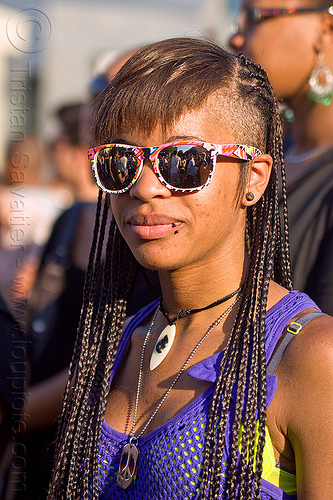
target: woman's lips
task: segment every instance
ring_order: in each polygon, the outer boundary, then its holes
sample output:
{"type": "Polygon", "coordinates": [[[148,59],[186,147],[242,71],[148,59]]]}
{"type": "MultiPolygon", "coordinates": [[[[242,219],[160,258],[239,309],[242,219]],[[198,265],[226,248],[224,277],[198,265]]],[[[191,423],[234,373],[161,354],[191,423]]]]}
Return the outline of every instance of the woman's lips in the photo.
{"type": "Polygon", "coordinates": [[[158,239],[163,238],[178,232],[182,222],[178,220],[165,215],[158,214],[154,215],[143,215],[140,214],[132,216],[126,221],[132,232],[137,236],[143,239],[151,240],[152,239],[158,239]]]}

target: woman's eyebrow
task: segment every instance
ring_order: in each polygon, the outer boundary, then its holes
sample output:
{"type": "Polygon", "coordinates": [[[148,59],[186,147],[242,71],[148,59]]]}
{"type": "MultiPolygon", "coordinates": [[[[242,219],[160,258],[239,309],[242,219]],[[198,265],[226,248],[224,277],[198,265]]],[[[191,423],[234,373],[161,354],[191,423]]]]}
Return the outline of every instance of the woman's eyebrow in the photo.
{"type": "MultiPolygon", "coordinates": [[[[163,143],[168,143],[178,141],[188,141],[186,140],[192,141],[205,142],[203,139],[197,136],[191,135],[173,135],[175,136],[171,136],[163,143]]],[[[127,145],[138,146],[140,145],[136,143],[119,137],[116,137],[110,141],[110,144],[122,144],[127,145]]]]}
{"type": "Polygon", "coordinates": [[[130,145],[137,146],[137,144],[128,141],[122,138],[115,138],[110,141],[110,144],[115,144],[130,145]]]}
{"type": "Polygon", "coordinates": [[[197,136],[189,135],[176,135],[168,138],[167,142],[171,142],[179,140],[193,140],[197,141],[204,142],[202,139],[197,136]]]}

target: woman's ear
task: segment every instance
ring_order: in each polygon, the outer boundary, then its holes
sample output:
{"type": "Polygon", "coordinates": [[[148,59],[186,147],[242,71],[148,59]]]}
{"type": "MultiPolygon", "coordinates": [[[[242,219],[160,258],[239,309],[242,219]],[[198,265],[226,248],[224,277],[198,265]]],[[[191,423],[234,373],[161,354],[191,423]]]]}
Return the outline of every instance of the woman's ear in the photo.
{"type": "Polygon", "coordinates": [[[273,161],[271,156],[267,154],[264,154],[257,156],[252,160],[251,160],[249,165],[246,184],[242,201],[243,205],[246,206],[254,205],[262,196],[268,184],[271,172],[273,161]]]}
{"type": "MultiPolygon", "coordinates": [[[[330,13],[325,13],[320,17],[321,22],[320,26],[321,26],[319,37],[316,48],[318,52],[324,52],[325,54],[333,48],[333,15],[330,13]]],[[[331,6],[330,10],[331,9],[333,10],[331,6]]]]}

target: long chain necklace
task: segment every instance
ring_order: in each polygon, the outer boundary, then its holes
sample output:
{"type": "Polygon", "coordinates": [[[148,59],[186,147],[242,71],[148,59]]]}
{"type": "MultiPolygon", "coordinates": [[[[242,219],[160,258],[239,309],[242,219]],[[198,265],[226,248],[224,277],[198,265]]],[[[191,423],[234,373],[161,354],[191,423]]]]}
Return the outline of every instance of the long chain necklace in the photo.
{"type": "Polygon", "coordinates": [[[241,297],[241,293],[220,317],[216,319],[209,328],[193,349],[174,379],[172,383],[163,396],[152,414],[139,434],[136,437],[134,433],[137,417],[138,405],[142,381],[143,367],[144,357],[146,346],[150,337],[157,315],[160,309],[160,304],[156,309],[143,343],[141,355],[136,395],[131,436],[128,442],[123,447],[117,475],[117,483],[121,488],[126,490],[134,485],[137,476],[139,453],[138,443],[139,439],[144,433],[158,412],[168,396],[190,361],[200,346],[214,329],[231,310],[241,297]]]}
{"type": "Polygon", "coordinates": [[[163,299],[161,300],[160,309],[167,320],[168,324],[162,331],[157,340],[150,359],[150,369],[151,371],[161,364],[168,354],[173,344],[176,333],[176,321],[189,315],[215,307],[225,302],[240,292],[242,287],[239,287],[238,289],[208,305],[200,308],[194,309],[180,310],[177,315],[170,319],[168,313],[163,304],[163,299]]]}

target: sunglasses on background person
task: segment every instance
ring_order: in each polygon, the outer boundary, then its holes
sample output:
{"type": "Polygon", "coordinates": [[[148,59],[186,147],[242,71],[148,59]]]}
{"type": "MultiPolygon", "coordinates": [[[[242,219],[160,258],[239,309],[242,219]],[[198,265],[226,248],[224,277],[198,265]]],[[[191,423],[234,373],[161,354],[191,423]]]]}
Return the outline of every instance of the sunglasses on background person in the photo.
{"type": "Polygon", "coordinates": [[[98,187],[106,193],[119,194],[128,191],[135,183],[139,177],[143,167],[144,160],[149,159],[152,163],[154,171],[160,182],[169,189],[178,192],[192,192],[199,191],[210,183],[215,168],[218,155],[248,161],[262,153],[256,148],[251,146],[234,144],[216,145],[209,143],[190,141],[178,141],[150,148],[121,144],[108,144],[95,147],[88,151],[88,157],[91,161],[93,173],[98,187]],[[171,164],[175,150],[178,157],[176,171],[180,175],[174,175],[175,171],[171,164]]]}
{"type": "Polygon", "coordinates": [[[248,7],[241,9],[239,13],[233,26],[233,33],[242,33],[246,32],[249,28],[254,26],[268,19],[283,16],[288,16],[305,13],[327,12],[333,16],[333,6],[328,7],[321,6],[317,7],[299,8],[282,9],[273,9],[252,7],[248,7]]]}

